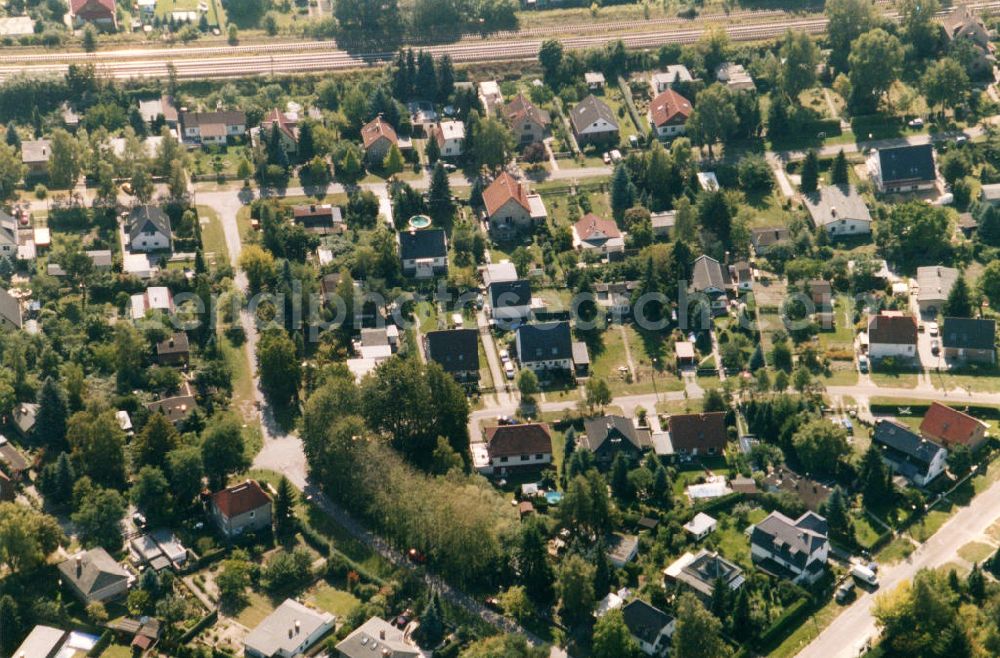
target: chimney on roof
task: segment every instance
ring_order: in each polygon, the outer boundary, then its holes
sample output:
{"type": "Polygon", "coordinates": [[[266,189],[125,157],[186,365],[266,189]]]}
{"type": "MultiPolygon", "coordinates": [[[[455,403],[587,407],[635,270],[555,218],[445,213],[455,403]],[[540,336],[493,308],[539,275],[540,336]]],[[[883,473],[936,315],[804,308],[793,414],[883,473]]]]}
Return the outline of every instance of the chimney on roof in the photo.
{"type": "Polygon", "coordinates": [[[300,621],[296,619],[294,623],[294,630],[296,635],[300,634],[301,629],[301,625],[300,621]]]}
{"type": "Polygon", "coordinates": [[[386,638],[386,633],[384,629],[380,629],[379,634],[380,640],[385,640],[386,638]]]}
{"type": "Polygon", "coordinates": [[[310,206],[310,210],[311,212],[315,212],[316,210],[316,206],[315,204],[311,204],[310,206]]]}
{"type": "Polygon", "coordinates": [[[78,554],[75,558],[76,568],[76,573],[78,578],[82,575],[82,555],[78,554]]]}
{"type": "Polygon", "coordinates": [[[837,217],[837,211],[836,207],[831,207],[830,211],[831,217],[837,217]]]}

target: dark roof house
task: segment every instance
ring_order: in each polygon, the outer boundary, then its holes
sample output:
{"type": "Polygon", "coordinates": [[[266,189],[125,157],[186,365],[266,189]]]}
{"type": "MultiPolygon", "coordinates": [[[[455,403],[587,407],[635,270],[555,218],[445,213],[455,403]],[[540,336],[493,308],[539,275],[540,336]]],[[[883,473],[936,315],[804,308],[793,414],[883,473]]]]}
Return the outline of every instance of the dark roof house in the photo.
{"type": "Polygon", "coordinates": [[[495,427],[486,428],[485,433],[489,455],[492,460],[500,457],[513,457],[530,454],[552,454],[552,443],[550,431],[548,425],[543,423],[523,423],[515,425],[503,425],[495,427]]]}
{"type": "Polygon", "coordinates": [[[991,319],[955,318],[945,317],[941,331],[941,343],[944,348],[946,357],[953,358],[965,358],[970,360],[983,361],[991,363],[995,361],[996,327],[996,321],[991,319]]]}
{"type": "Polygon", "coordinates": [[[454,330],[432,331],[425,335],[427,354],[428,358],[441,365],[445,371],[459,378],[463,378],[474,375],[478,379],[479,361],[479,352],[478,331],[474,329],[456,329],[454,330]]]}
{"type": "Polygon", "coordinates": [[[119,597],[125,593],[129,577],[129,573],[111,557],[105,549],[98,547],[77,554],[59,564],[60,578],[83,602],[105,601],[119,597]]]}
{"type": "Polygon", "coordinates": [[[537,362],[549,362],[571,360],[573,356],[572,347],[572,340],[569,323],[564,321],[549,322],[521,325],[517,331],[518,357],[523,365],[537,362]]]}
{"type": "Polygon", "coordinates": [[[674,452],[694,455],[721,454],[725,448],[728,438],[724,412],[706,412],[704,413],[678,414],[671,415],[668,420],[668,431],[674,452]]]}
{"type": "Polygon", "coordinates": [[[618,415],[609,415],[601,417],[584,420],[585,435],[580,442],[580,446],[592,452],[599,461],[607,463],[611,461],[617,453],[622,453],[629,457],[638,457],[643,451],[652,447],[649,429],[638,429],[631,419],[618,415]]]}
{"type": "Polygon", "coordinates": [[[904,425],[885,419],[878,419],[872,437],[872,443],[882,449],[882,457],[896,472],[923,487],[943,471],[947,453],[941,446],[921,436],[904,425]]]}
{"type": "Polygon", "coordinates": [[[404,231],[399,233],[400,254],[403,260],[434,259],[446,258],[447,254],[447,248],[446,235],[444,229],[426,229],[422,230],[404,231]]]}
{"type": "Polygon", "coordinates": [[[937,175],[933,147],[930,143],[921,145],[911,145],[879,150],[873,154],[870,168],[873,172],[877,187],[883,192],[895,192],[926,188],[935,184],[937,175]]]}

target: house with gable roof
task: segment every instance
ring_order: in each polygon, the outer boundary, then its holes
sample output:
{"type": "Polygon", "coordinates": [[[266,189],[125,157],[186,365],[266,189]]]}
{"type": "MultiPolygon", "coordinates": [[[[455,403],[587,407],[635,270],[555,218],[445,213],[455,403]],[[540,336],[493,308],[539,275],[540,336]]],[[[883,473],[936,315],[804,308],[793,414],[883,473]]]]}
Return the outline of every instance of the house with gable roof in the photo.
{"type": "Polygon", "coordinates": [[[70,0],[70,14],[74,27],[79,28],[88,23],[105,30],[112,31],[117,30],[117,14],[115,0],[70,0]]]}
{"type": "Polygon", "coordinates": [[[871,234],[872,219],[868,208],[856,187],[849,185],[831,186],[823,187],[814,192],[804,196],[804,203],[814,226],[823,229],[832,237],[836,237],[871,234]]]}
{"type": "Polygon", "coordinates": [[[933,147],[930,143],[921,145],[910,145],[871,151],[866,163],[869,175],[879,193],[901,193],[935,189],[937,185],[937,172],[933,147]]]}
{"type": "Polygon", "coordinates": [[[256,531],[270,528],[272,520],[272,502],[270,496],[264,491],[256,480],[249,479],[242,483],[225,488],[212,494],[210,501],[210,514],[223,534],[229,537],[236,537],[248,531],[256,531]]]}
{"type": "Polygon", "coordinates": [[[625,624],[633,638],[638,644],[643,653],[650,656],[666,656],[676,625],[674,617],[654,606],[640,599],[634,599],[622,607],[622,613],[625,624]]]}
{"type": "Polygon", "coordinates": [[[963,42],[969,43],[971,47],[967,49],[971,57],[967,63],[963,60],[964,65],[968,67],[972,76],[976,78],[984,77],[993,80],[993,69],[996,64],[995,48],[992,42],[992,36],[981,18],[973,14],[967,5],[955,5],[949,14],[938,20],[944,31],[946,38],[950,43],[963,42]]]}
{"type": "Polygon", "coordinates": [[[103,602],[123,597],[127,591],[129,578],[128,572],[110,556],[104,548],[97,547],[86,551],[82,551],[60,563],[58,567],[61,581],[84,603],[103,602]]]}
{"type": "Polygon", "coordinates": [[[592,144],[609,145],[617,144],[619,140],[619,125],[614,113],[609,106],[593,95],[589,95],[571,109],[570,116],[571,126],[578,145],[582,148],[586,145],[592,144]]]}
{"type": "Polygon", "coordinates": [[[485,433],[489,471],[495,473],[506,473],[513,469],[542,468],[552,463],[552,444],[551,435],[548,425],[544,423],[521,423],[514,425],[503,425],[486,428],[485,433]]]}
{"type": "Polygon", "coordinates": [[[603,466],[608,466],[618,454],[623,454],[634,463],[641,457],[643,452],[652,448],[652,444],[649,429],[637,428],[631,419],[620,415],[607,415],[602,417],[586,419],[584,423],[585,432],[578,442],[578,446],[593,453],[596,461],[603,466]]]}
{"type": "Polygon", "coordinates": [[[648,113],[648,119],[658,138],[663,139],[670,138],[684,134],[686,122],[690,116],[693,110],[691,102],[672,89],[668,88],[659,93],[650,103],[648,113]]]}
{"type": "Polygon", "coordinates": [[[891,469],[919,486],[925,486],[945,470],[948,451],[938,444],[924,438],[904,425],[885,419],[877,419],[872,437],[872,444],[878,447],[883,460],[891,469]]]}
{"type": "Polygon", "coordinates": [[[143,205],[133,208],[128,214],[128,227],[129,247],[132,252],[150,252],[170,249],[172,242],[171,222],[166,213],[159,207],[148,205],[143,205]]]}
{"type": "Polygon", "coordinates": [[[827,522],[825,518],[811,511],[806,512],[794,520],[776,511],[752,527],[750,535],[751,558],[756,566],[766,572],[779,577],[787,578],[798,584],[811,584],[816,582],[825,571],[830,547],[827,522]]]}
{"type": "Polygon", "coordinates": [[[536,107],[527,97],[520,93],[503,107],[503,115],[516,141],[523,145],[542,141],[551,123],[549,112],[536,107]]]}
{"type": "Polygon", "coordinates": [[[502,172],[483,192],[483,201],[491,232],[510,232],[520,230],[531,230],[538,223],[547,219],[547,212],[540,196],[530,192],[526,183],[517,180],[507,172],[502,172]]]}
{"type": "Polygon", "coordinates": [[[704,413],[673,414],[668,418],[667,427],[673,451],[678,454],[697,455],[713,455],[722,454],[728,441],[728,434],[725,420],[726,412],[702,412],[704,413]]]}
{"type": "Polygon", "coordinates": [[[972,450],[976,450],[984,444],[987,438],[988,425],[968,414],[933,400],[925,415],[919,429],[922,436],[941,445],[947,449],[951,450],[958,446],[964,446],[972,450]]]}
{"type": "Polygon", "coordinates": [[[992,319],[958,318],[945,317],[941,332],[941,342],[946,358],[966,361],[992,364],[996,362],[996,321],[992,319]]]}
{"type": "Polygon", "coordinates": [[[381,166],[392,146],[398,145],[399,141],[395,129],[386,121],[380,115],[361,128],[361,135],[365,156],[366,163],[370,166],[381,166]]]}
{"type": "Polygon", "coordinates": [[[871,317],[868,325],[869,357],[876,360],[888,357],[910,359],[917,357],[918,328],[916,319],[911,315],[896,311],[884,311],[871,317]]]}
{"type": "Polygon", "coordinates": [[[625,241],[623,235],[614,219],[606,219],[589,212],[573,225],[572,231],[574,248],[584,251],[595,251],[608,258],[623,256],[625,249],[625,241]]]}
{"type": "Polygon", "coordinates": [[[261,121],[260,128],[260,136],[263,141],[270,140],[276,126],[278,130],[278,136],[283,150],[289,155],[294,155],[298,149],[298,117],[281,111],[274,107],[261,121]]]}

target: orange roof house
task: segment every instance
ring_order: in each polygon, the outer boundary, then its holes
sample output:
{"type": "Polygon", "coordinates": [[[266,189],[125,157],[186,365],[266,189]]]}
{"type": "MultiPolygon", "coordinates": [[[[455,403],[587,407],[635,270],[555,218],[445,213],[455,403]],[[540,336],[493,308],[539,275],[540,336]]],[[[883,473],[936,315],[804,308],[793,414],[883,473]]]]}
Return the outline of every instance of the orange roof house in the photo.
{"type": "Polygon", "coordinates": [[[986,431],[988,426],[983,422],[967,414],[935,401],[927,411],[920,426],[920,433],[926,438],[936,442],[949,449],[959,445],[974,449],[979,447],[986,441],[986,431]]]}

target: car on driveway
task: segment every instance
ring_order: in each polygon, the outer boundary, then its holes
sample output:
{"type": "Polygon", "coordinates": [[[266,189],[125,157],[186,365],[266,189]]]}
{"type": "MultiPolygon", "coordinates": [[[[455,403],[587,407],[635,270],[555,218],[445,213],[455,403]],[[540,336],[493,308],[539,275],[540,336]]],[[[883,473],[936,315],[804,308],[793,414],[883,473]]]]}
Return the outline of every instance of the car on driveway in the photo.
{"type": "Polygon", "coordinates": [[[858,363],[859,371],[863,374],[868,373],[869,369],[869,361],[867,356],[863,355],[859,355],[858,359],[858,363]]]}
{"type": "Polygon", "coordinates": [[[931,353],[936,356],[940,354],[940,344],[937,339],[933,339],[930,344],[931,349],[931,353]]]}
{"type": "Polygon", "coordinates": [[[931,337],[935,337],[939,335],[939,328],[937,322],[927,322],[927,331],[931,337]]]}

